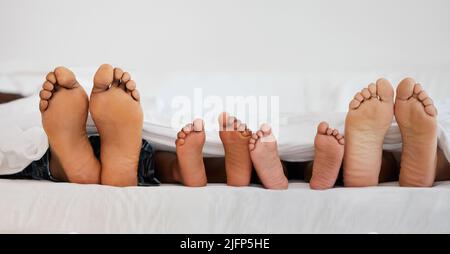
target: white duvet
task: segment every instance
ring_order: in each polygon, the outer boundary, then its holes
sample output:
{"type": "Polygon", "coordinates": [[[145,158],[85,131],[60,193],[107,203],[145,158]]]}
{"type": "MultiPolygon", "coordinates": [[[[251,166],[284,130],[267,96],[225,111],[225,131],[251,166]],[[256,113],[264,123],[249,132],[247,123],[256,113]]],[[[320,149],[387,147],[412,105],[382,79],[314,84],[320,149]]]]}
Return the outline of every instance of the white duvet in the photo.
{"type": "MultiPolygon", "coordinates": [[[[203,96],[214,95],[275,95],[280,97],[280,125],[278,138],[279,150],[281,158],[288,161],[307,161],[313,159],[313,141],[317,124],[324,120],[343,132],[344,127],[345,112],[349,101],[357,91],[383,74],[395,84],[410,73],[401,71],[389,74],[375,72],[367,73],[352,73],[326,74],[320,73],[298,74],[281,73],[225,74],[195,73],[185,74],[156,75],[135,71],[134,76],[142,95],[142,104],[145,116],[143,132],[143,137],[152,143],[157,149],[173,151],[176,134],[179,129],[171,127],[171,116],[175,113],[170,107],[171,98],[178,95],[192,96],[194,88],[202,88],[203,96]]],[[[41,125],[37,94],[44,72],[36,72],[25,74],[7,73],[1,76],[0,91],[3,85],[10,92],[23,92],[30,97],[0,106],[0,174],[12,174],[20,171],[31,162],[40,158],[48,148],[47,139],[41,125]]],[[[439,112],[439,146],[450,159],[450,74],[446,71],[448,68],[412,72],[416,79],[420,81],[435,101],[439,112]]],[[[217,131],[209,131],[204,149],[205,156],[223,156],[223,149],[217,131]]],[[[385,150],[401,150],[400,132],[394,121],[385,141],[385,150]]],[[[93,72],[74,69],[80,82],[89,91],[93,72]]],[[[88,133],[95,133],[96,129],[91,119],[88,119],[88,133]]],[[[250,126],[253,130],[259,126],[250,126]]]]}

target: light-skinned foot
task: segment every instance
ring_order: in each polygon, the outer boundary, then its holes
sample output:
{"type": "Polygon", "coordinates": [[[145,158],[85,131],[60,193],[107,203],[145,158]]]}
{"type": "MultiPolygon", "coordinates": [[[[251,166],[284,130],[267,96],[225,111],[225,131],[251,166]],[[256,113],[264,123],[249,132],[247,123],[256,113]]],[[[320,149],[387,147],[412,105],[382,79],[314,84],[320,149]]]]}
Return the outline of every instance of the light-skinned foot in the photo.
{"type": "Polygon", "coordinates": [[[315,155],[313,165],[312,177],[310,181],[310,188],[318,190],[323,190],[333,188],[336,182],[342,164],[344,153],[344,148],[345,142],[344,138],[337,129],[330,128],[328,123],[323,122],[318,125],[317,132],[314,143],[315,151],[315,155]]]}
{"type": "Polygon", "coordinates": [[[40,101],[39,106],[42,116],[42,121],[44,129],[48,136],[51,154],[50,157],[50,170],[53,177],[59,180],[83,184],[98,184],[100,181],[100,173],[101,169],[99,161],[96,159],[86,133],[86,124],[88,113],[89,102],[85,91],[76,79],[74,74],[68,69],[64,67],[59,67],[48,74],[40,92],[40,101]]]}
{"type": "Polygon", "coordinates": [[[395,106],[395,116],[401,132],[402,138],[402,151],[399,182],[401,186],[414,187],[430,187],[433,185],[436,175],[437,149],[437,111],[432,100],[419,84],[415,80],[410,78],[406,78],[398,84],[395,106]]]}
{"type": "Polygon", "coordinates": [[[99,133],[101,142],[101,152],[100,154],[102,167],[101,180],[101,184],[116,186],[133,186],[137,185],[137,174],[140,152],[142,144],[143,113],[139,101],[140,99],[136,84],[131,78],[129,73],[123,71],[119,68],[114,68],[108,64],[103,64],[97,71],[94,77],[94,84],[90,98],[90,111],[99,133]]]}
{"type": "Polygon", "coordinates": [[[250,155],[254,166],[260,180],[265,188],[270,189],[288,189],[288,181],[285,175],[281,161],[278,154],[278,148],[276,139],[269,124],[262,124],[260,130],[253,134],[249,142],[250,155]]]}
{"type": "Polygon", "coordinates": [[[384,139],[391,124],[393,119],[394,111],[393,97],[394,93],[391,84],[386,79],[379,79],[375,84],[371,84],[356,95],[350,103],[345,125],[345,140],[344,163],[344,185],[348,187],[359,187],[374,186],[378,185],[380,171],[382,160],[382,155],[384,139]]]}

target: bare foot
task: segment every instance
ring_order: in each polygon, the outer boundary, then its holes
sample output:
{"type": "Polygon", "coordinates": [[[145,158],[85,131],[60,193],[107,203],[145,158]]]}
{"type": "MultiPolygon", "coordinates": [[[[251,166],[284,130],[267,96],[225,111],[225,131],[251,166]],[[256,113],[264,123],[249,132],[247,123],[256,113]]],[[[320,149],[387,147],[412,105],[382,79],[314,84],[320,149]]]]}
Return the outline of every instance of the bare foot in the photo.
{"type": "Polygon", "coordinates": [[[231,186],[247,186],[250,184],[252,169],[252,163],[249,150],[249,141],[252,135],[252,133],[247,127],[234,117],[230,117],[227,113],[222,113],[219,117],[219,124],[221,129],[219,134],[223,144],[225,152],[225,163],[227,179],[227,184],[231,186]]]}
{"type": "Polygon", "coordinates": [[[249,142],[249,148],[252,161],[260,180],[265,188],[272,189],[288,189],[288,181],[284,173],[283,168],[278,153],[278,148],[276,140],[272,133],[271,127],[267,124],[263,124],[258,132],[252,135],[252,137],[249,142]]]}
{"type": "Polygon", "coordinates": [[[101,182],[103,184],[117,186],[133,186],[137,185],[137,174],[140,151],[142,144],[143,113],[139,101],[139,94],[136,89],[136,85],[127,72],[123,72],[120,68],[114,68],[110,65],[104,63],[97,71],[94,78],[94,86],[91,93],[90,100],[90,110],[92,117],[99,132],[101,141],[101,161],[102,165],[101,182]]]}
{"type": "Polygon", "coordinates": [[[342,164],[344,153],[344,143],[345,145],[344,137],[340,134],[338,130],[330,128],[327,122],[323,122],[318,125],[317,134],[314,141],[315,149],[315,154],[312,177],[310,183],[310,188],[320,190],[333,188],[336,182],[342,164]]]}
{"type": "Polygon", "coordinates": [[[354,99],[350,103],[345,125],[345,141],[344,164],[344,185],[348,187],[357,187],[374,186],[378,184],[379,177],[382,159],[382,148],[385,136],[392,122],[394,109],[393,104],[393,89],[388,80],[380,79],[374,84],[372,84],[355,95],[354,99]]]}
{"type": "Polygon", "coordinates": [[[42,116],[42,123],[49,140],[51,154],[50,165],[51,175],[59,180],[83,184],[97,184],[100,180],[100,162],[96,159],[86,133],[86,123],[88,112],[88,98],[84,90],[77,81],[74,74],[68,69],[64,67],[59,67],[47,75],[40,94],[40,102],[39,106],[42,116]]]}
{"type": "Polygon", "coordinates": [[[178,134],[178,138],[176,141],[177,162],[173,168],[177,171],[181,181],[184,185],[192,187],[199,187],[207,185],[207,180],[205,168],[203,160],[203,148],[205,141],[204,122],[200,119],[196,119],[192,123],[185,126],[178,134]]]}
{"type": "Polygon", "coordinates": [[[418,187],[432,187],[436,176],[437,136],[437,111],[432,101],[422,87],[410,78],[402,80],[397,89],[397,94],[395,106],[395,116],[401,132],[403,145],[400,170],[400,177],[399,181],[401,186],[418,187]]]}

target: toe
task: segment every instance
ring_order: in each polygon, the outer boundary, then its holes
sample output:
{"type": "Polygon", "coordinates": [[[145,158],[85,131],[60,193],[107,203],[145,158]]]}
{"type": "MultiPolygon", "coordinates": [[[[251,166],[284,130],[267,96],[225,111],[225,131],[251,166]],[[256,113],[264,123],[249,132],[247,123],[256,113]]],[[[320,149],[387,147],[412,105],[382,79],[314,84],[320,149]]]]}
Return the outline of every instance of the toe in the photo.
{"type": "Polygon", "coordinates": [[[45,90],[41,90],[39,96],[40,94],[40,98],[44,100],[49,100],[51,98],[52,94],[50,91],[45,90]]]}
{"type": "Polygon", "coordinates": [[[183,131],[179,131],[181,132],[178,132],[177,137],[178,139],[182,139],[186,138],[186,135],[183,131]]]}
{"type": "Polygon", "coordinates": [[[256,144],[249,144],[249,150],[252,151],[254,150],[256,146],[254,145],[256,144]]]}
{"type": "Polygon", "coordinates": [[[124,72],[122,76],[122,78],[121,78],[123,83],[126,83],[131,80],[131,76],[128,72],[124,72]]]}
{"type": "Polygon", "coordinates": [[[243,123],[239,124],[239,125],[237,129],[238,131],[242,132],[246,131],[247,127],[248,126],[244,123],[243,123]]]}
{"type": "Polygon", "coordinates": [[[140,95],[138,90],[133,90],[131,93],[132,97],[137,101],[140,101],[140,95]]]}
{"type": "Polygon", "coordinates": [[[264,135],[262,131],[257,131],[256,135],[260,138],[264,137],[264,135]]]}
{"type": "Polygon", "coordinates": [[[189,124],[188,124],[184,127],[183,127],[182,131],[186,134],[188,134],[193,131],[193,124],[191,123],[189,124]]]}
{"type": "Polygon", "coordinates": [[[120,68],[114,68],[114,80],[121,81],[122,79],[122,77],[124,73],[122,69],[120,68]]]}
{"type": "Polygon", "coordinates": [[[338,134],[335,136],[337,140],[343,139],[343,136],[340,134],[338,134]]]}
{"type": "Polygon", "coordinates": [[[417,97],[422,103],[425,99],[429,98],[428,94],[424,91],[421,91],[418,95],[417,97]]]}
{"type": "Polygon", "coordinates": [[[54,73],[52,72],[51,72],[47,74],[46,79],[48,81],[53,84],[56,84],[56,77],[54,73]]]}
{"type": "Polygon", "coordinates": [[[329,126],[330,125],[326,122],[321,122],[318,126],[317,131],[320,135],[321,134],[325,135],[327,130],[329,126]]]}
{"type": "Polygon", "coordinates": [[[343,137],[342,139],[339,139],[338,142],[339,144],[344,145],[345,145],[345,141],[343,137]]]}
{"type": "Polygon", "coordinates": [[[253,135],[252,137],[249,141],[250,144],[255,144],[257,140],[258,139],[253,138],[253,135]]]}
{"type": "Polygon", "coordinates": [[[433,105],[427,105],[429,106],[425,106],[425,111],[428,115],[433,116],[431,117],[437,116],[437,110],[435,106],[433,105]]]}
{"type": "Polygon", "coordinates": [[[326,133],[329,137],[331,134],[332,136],[333,130],[334,129],[328,128],[326,132],[326,133]]]}
{"type": "Polygon", "coordinates": [[[179,146],[184,145],[185,141],[184,139],[177,139],[175,143],[178,147],[179,146]]]}
{"type": "Polygon", "coordinates": [[[260,130],[263,132],[264,136],[268,136],[271,135],[271,126],[267,123],[265,123],[261,125],[260,130]]]}
{"type": "Polygon", "coordinates": [[[372,85],[371,83],[368,87],[368,89],[371,95],[371,97],[377,97],[377,90],[376,85],[372,83],[372,85]]]}
{"type": "Polygon", "coordinates": [[[413,96],[416,83],[416,82],[414,79],[410,78],[406,78],[400,82],[397,88],[397,99],[403,100],[407,100],[411,98],[413,96]]]}
{"type": "Polygon", "coordinates": [[[112,83],[114,78],[114,69],[111,65],[107,64],[102,64],[98,69],[94,77],[94,83],[93,92],[101,92],[107,90],[112,83]]]}
{"type": "Polygon", "coordinates": [[[355,100],[359,102],[363,102],[364,100],[364,98],[362,94],[361,93],[357,93],[354,97],[354,101],[355,100]]]}
{"type": "Polygon", "coordinates": [[[196,132],[200,132],[204,130],[204,123],[202,119],[195,119],[193,122],[193,130],[196,132]]]}
{"type": "Polygon", "coordinates": [[[46,100],[40,100],[39,107],[40,111],[43,112],[48,108],[49,102],[46,100]]]}
{"type": "Polygon", "coordinates": [[[358,109],[361,104],[362,103],[354,99],[350,102],[349,107],[349,108],[353,110],[358,109]]]}
{"type": "Polygon", "coordinates": [[[43,89],[49,91],[53,91],[54,87],[54,86],[51,82],[47,81],[45,82],[44,83],[42,87],[43,89]]]}
{"type": "Polygon", "coordinates": [[[377,79],[376,86],[377,94],[381,101],[390,102],[392,102],[393,101],[394,91],[392,86],[390,82],[387,80],[383,78],[382,78],[378,80],[377,79]]]}
{"type": "Polygon", "coordinates": [[[253,138],[256,142],[259,138],[258,136],[255,132],[252,136],[252,140],[253,138]]]}
{"type": "Polygon", "coordinates": [[[334,129],[332,133],[333,136],[337,136],[339,134],[338,130],[334,129]]]}
{"type": "Polygon", "coordinates": [[[435,104],[434,103],[432,99],[428,97],[429,98],[424,99],[422,102],[425,107],[431,105],[435,104]]]}
{"type": "Polygon", "coordinates": [[[414,89],[413,91],[415,95],[419,95],[423,90],[422,86],[421,85],[417,83],[417,84],[414,85],[414,89]]]}
{"type": "Polygon", "coordinates": [[[69,89],[73,88],[76,84],[77,82],[74,73],[70,70],[64,67],[57,67],[54,71],[54,72],[56,79],[57,84],[62,87],[69,89]]]}
{"type": "Polygon", "coordinates": [[[369,99],[371,98],[371,94],[368,88],[364,88],[361,92],[361,93],[365,99],[369,99]]]}
{"type": "Polygon", "coordinates": [[[132,80],[128,81],[126,84],[125,82],[126,86],[126,87],[128,91],[132,91],[136,89],[136,84],[134,80],[132,80]]]}

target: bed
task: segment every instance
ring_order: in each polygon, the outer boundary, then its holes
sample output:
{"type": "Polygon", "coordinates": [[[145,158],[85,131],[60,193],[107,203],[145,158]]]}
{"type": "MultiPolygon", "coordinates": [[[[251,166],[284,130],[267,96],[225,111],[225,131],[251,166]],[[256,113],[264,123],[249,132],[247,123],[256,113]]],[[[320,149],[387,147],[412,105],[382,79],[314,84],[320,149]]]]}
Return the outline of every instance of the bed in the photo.
{"type": "Polygon", "coordinates": [[[274,191],[262,189],[259,185],[242,188],[227,187],[221,184],[211,184],[203,188],[191,188],[164,184],[158,187],[139,187],[121,188],[93,185],[83,185],[20,180],[0,180],[0,233],[363,233],[450,233],[450,182],[437,183],[435,187],[423,189],[399,188],[396,183],[390,183],[377,187],[353,189],[340,188],[324,191],[312,191],[304,182],[291,182],[287,191],[274,191]]]}
{"type": "MultiPolygon", "coordinates": [[[[450,233],[450,182],[439,182],[432,188],[399,188],[396,182],[382,184],[378,187],[364,188],[340,188],[324,191],[311,191],[306,182],[292,180],[287,191],[265,190],[258,185],[242,188],[229,187],[222,184],[211,184],[203,188],[187,188],[182,186],[163,184],[158,187],[141,187],[119,188],[103,186],[20,180],[0,180],[0,232],[5,233],[450,233]]],[[[177,130],[170,125],[166,108],[160,101],[171,101],[173,88],[190,83],[204,88],[204,96],[208,95],[208,84],[215,82],[234,83],[237,87],[252,83],[261,83],[260,94],[268,94],[273,83],[280,83],[286,88],[298,93],[302,101],[293,100],[292,93],[280,94],[281,98],[287,98],[281,105],[279,140],[280,156],[287,161],[310,161],[313,157],[313,141],[315,126],[320,120],[327,120],[343,132],[346,103],[354,91],[375,78],[374,73],[357,73],[339,76],[335,74],[317,79],[309,79],[307,75],[289,76],[262,74],[257,76],[220,74],[210,75],[190,73],[163,79],[159,86],[141,86],[142,102],[145,114],[144,135],[157,149],[173,151],[173,142],[177,130]],[[313,99],[314,91],[308,89],[314,82],[322,90],[323,103],[318,103],[313,99]],[[288,111],[296,107],[300,109],[293,112],[288,111]],[[308,107],[301,106],[309,103],[308,107]]],[[[42,79],[43,72],[26,75],[20,82],[35,84],[33,89],[21,92],[26,98],[0,105],[1,128],[0,135],[0,174],[8,174],[18,172],[30,162],[41,157],[49,146],[41,125],[37,104],[38,81],[42,79]]],[[[439,110],[439,144],[449,159],[450,107],[447,98],[449,86],[449,73],[438,69],[417,77],[424,85],[435,100],[439,110]]],[[[222,156],[223,152],[216,131],[210,130],[207,135],[205,156],[222,156]]],[[[395,120],[385,140],[385,149],[395,151],[401,150],[401,140],[395,120]]],[[[75,69],[81,83],[89,90],[92,70],[75,69]]],[[[136,81],[145,84],[152,78],[136,71],[136,81]]],[[[179,90],[177,95],[191,96],[195,85],[179,90]]],[[[388,78],[396,82],[406,74],[401,72],[388,74],[388,78]]],[[[89,118],[87,126],[90,133],[95,133],[95,127],[89,118]]]]}

